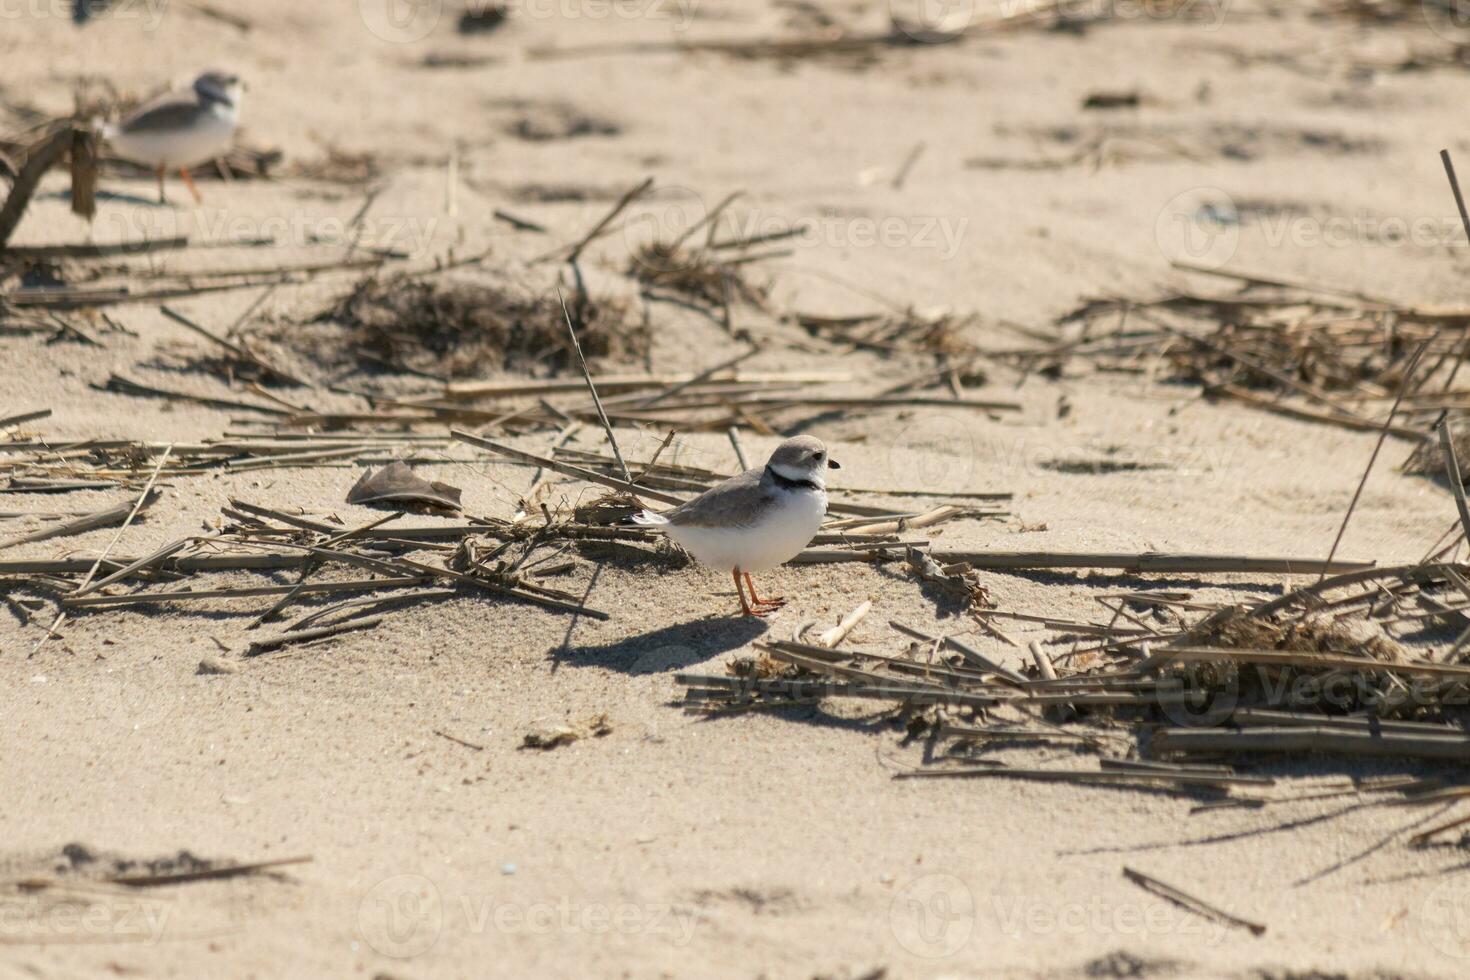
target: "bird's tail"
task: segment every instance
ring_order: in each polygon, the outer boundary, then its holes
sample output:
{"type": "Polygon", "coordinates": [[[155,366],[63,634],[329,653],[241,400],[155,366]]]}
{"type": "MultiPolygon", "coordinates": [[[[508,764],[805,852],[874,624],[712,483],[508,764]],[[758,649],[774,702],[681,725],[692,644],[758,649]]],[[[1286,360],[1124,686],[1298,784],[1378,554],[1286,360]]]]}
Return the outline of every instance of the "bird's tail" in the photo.
{"type": "Polygon", "coordinates": [[[648,510],[644,510],[634,514],[630,518],[632,523],[643,526],[663,526],[669,524],[668,519],[662,515],[648,510]]]}

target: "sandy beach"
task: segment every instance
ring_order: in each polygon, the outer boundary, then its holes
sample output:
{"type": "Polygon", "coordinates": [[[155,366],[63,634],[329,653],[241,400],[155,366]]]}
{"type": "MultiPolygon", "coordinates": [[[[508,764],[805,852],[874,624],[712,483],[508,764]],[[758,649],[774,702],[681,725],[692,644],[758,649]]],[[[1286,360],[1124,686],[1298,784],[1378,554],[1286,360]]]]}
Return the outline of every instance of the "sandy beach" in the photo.
{"type": "MultiPolygon", "coordinates": [[[[730,579],[657,544],[552,545],[561,573],[530,579],[606,616],[569,613],[451,580],[369,628],[247,657],[250,645],[339,597],[304,593],[276,620],[251,626],[283,594],[73,608],[47,638],[81,571],[3,573],[0,977],[443,977],[1461,977],[1470,969],[1470,861],[1457,831],[1415,848],[1405,838],[1458,815],[1453,799],[1427,806],[1340,790],[1344,779],[1460,779],[1449,762],[1304,754],[1252,757],[1242,771],[1275,779],[1271,805],[1212,808],[1175,791],[1000,779],[894,779],[929,760],[891,704],[834,698],[795,708],[691,713],[675,674],[720,675],[763,642],[828,629],[871,600],[844,646],[899,656],[910,641],[890,623],[957,637],[1010,670],[1030,670],[1033,640],[1062,655],[1078,643],[1039,621],[1109,624],[1111,596],[1150,590],[1196,605],[1265,602],[1314,581],[1339,532],[1395,392],[1360,384],[1362,427],[1294,418],[1176,377],[1164,357],[1115,362],[1012,357],[1072,341],[1083,303],[1238,290],[1220,268],[1372,298],[1373,310],[1463,306],[1470,253],[1438,151],[1470,168],[1462,26],[1416,3],[1116,3],[1044,5],[668,0],[511,2],[500,21],[482,4],[117,2],[78,27],[65,3],[0,3],[0,136],[72,114],[78,92],[130,103],[217,65],[246,80],[238,147],[279,153],[262,179],[197,168],[201,205],[173,175],[161,206],[150,175],[104,165],[93,219],[73,215],[66,168],[48,173],[9,244],[25,249],[189,238],[187,248],[51,260],[0,255],[0,416],[50,410],[0,431],[0,562],[142,557],[180,539],[224,535],[187,553],[225,553],[236,500],[346,532],[392,512],[345,502],[363,470],[408,457],[418,475],[462,489],[462,514],[410,513],[403,527],[541,519],[599,501],[607,489],[448,438],[454,427],[530,452],[610,453],[601,425],[569,408],[587,397],[574,358],[518,335],[482,347],[448,332],[442,349],[349,332],[341,305],[368,275],[386,283],[384,310],[419,282],[502,290],[559,331],[555,289],[575,290],[563,258],[636,186],[654,180],[578,258],[600,324],[588,344],[593,377],[688,377],[759,348],[724,378],[823,378],[769,390],[770,402],[820,391],[831,403],[732,416],[749,463],[760,466],[785,434],[812,433],[831,447],[833,501],[915,514],[952,502],[966,514],[897,536],[951,552],[1164,553],[1301,558],[1299,573],[1136,573],[1102,568],[977,570],[1004,639],[890,560],[786,565],[756,580],[789,603],[773,617],[740,617],[730,579]],[[471,400],[483,418],[294,425],[302,436],[384,430],[425,436],[321,459],[185,468],[199,444],[263,439],[302,416],[434,411],[456,384],[575,381],[547,399],[471,400]],[[714,301],[641,279],[635,256],[705,220],[729,240],[766,237],[714,301]],[[175,447],[155,500],[134,519],[60,537],[20,540],[79,516],[133,503],[160,459],[95,447],[107,441],[175,447]],[[900,340],[862,344],[829,322],[880,313],[952,329],[955,354],[900,340]],[[39,308],[17,300],[25,289],[119,286],[136,295],[186,284],[175,296],[39,308]],[[125,474],[65,493],[18,489],[81,442],[78,463],[125,474]],[[309,388],[261,381],[161,306],[250,349],[309,388]],[[1232,927],[1140,889],[1124,868],[1164,881],[1266,930],[1232,927]],[[110,879],[299,859],[255,872],[131,887],[110,879]],[[551,749],[526,748],[528,734],[563,726],[581,737],[551,749]],[[115,379],[194,398],[140,396],[115,379]]],[[[1360,493],[1335,557],[1392,567],[1421,561],[1458,517],[1445,482],[1402,472],[1416,440],[1389,435],[1360,493]]],[[[724,424],[677,425],[608,384],[618,445],[635,473],[677,429],[661,461],[728,476],[741,468],[724,424]]],[[[223,571],[112,584],[96,593],[282,587],[376,575],[360,567],[223,571]]],[[[1020,743],[984,753],[1013,768],[1078,767],[1089,753],[1067,743],[1020,743]]],[[[1418,656],[1442,657],[1464,624],[1450,617],[1436,636],[1396,636],[1418,656]]],[[[1149,324],[1126,310],[1094,319],[1092,337],[1149,324]]],[[[459,539],[413,559],[447,563],[459,539]]],[[[1428,433],[1433,414],[1397,417],[1428,433]]]]}

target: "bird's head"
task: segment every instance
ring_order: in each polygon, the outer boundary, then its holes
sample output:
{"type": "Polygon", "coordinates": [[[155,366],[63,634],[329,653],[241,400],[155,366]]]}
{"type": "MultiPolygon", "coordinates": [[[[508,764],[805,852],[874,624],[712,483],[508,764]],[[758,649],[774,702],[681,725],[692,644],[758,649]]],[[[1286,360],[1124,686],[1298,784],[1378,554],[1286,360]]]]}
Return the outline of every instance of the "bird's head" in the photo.
{"type": "Polygon", "coordinates": [[[786,440],[772,454],[769,461],[770,468],[787,479],[812,482],[825,489],[826,470],[840,468],[840,464],[830,458],[825,444],[817,438],[803,435],[786,440]]]}
{"type": "Polygon", "coordinates": [[[245,86],[240,77],[232,73],[212,70],[199,75],[193,86],[195,91],[203,98],[217,101],[238,109],[245,86]]]}

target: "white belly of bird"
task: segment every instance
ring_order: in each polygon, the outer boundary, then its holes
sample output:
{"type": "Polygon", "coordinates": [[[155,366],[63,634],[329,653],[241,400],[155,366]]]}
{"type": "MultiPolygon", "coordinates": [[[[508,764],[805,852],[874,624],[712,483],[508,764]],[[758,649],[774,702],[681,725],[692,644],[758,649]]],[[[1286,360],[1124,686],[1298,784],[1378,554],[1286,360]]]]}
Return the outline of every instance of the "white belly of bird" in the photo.
{"type": "Polygon", "coordinates": [[[737,568],[745,572],[757,572],[772,568],[789,561],[805,548],[819,529],[826,513],[827,499],[824,492],[801,492],[786,495],[779,504],[768,508],[762,520],[749,526],[724,528],[701,526],[669,526],[664,529],[672,539],[703,564],[720,571],[730,571],[737,568]]]}
{"type": "Polygon", "coordinates": [[[233,117],[217,111],[211,111],[201,116],[194,125],[182,130],[164,131],[148,131],[133,133],[116,132],[109,135],[109,141],[121,156],[135,162],[156,167],[186,167],[209,161],[224,155],[232,143],[236,126],[233,117]]]}

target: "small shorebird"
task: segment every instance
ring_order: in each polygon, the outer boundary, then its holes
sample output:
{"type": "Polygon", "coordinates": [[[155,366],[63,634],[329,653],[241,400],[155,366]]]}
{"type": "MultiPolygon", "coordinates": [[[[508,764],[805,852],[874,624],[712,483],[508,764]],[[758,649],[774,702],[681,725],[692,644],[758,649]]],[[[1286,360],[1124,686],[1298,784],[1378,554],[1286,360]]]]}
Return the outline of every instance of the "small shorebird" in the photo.
{"type": "Polygon", "coordinates": [[[732,574],[745,615],[766,615],[785,603],[781,597],[759,599],[749,572],[770,569],[795,557],[810,541],[820,527],[827,510],[825,471],[841,467],[829,458],[825,444],[812,436],[799,436],[781,443],[763,469],[752,469],[727,480],[665,513],[643,511],[633,517],[635,523],[660,529],[703,564],[732,574]],[[748,602],[741,584],[742,576],[751,598],[748,602]]]}
{"type": "Polygon", "coordinates": [[[176,167],[196,202],[203,202],[187,167],[222,156],[231,145],[238,122],[243,84],[236,75],[214,71],[199,75],[188,93],[167,93],[140,107],[116,124],[105,127],[102,133],[122,157],[153,167],[157,174],[160,203],[165,203],[164,178],[167,171],[176,167]]]}

